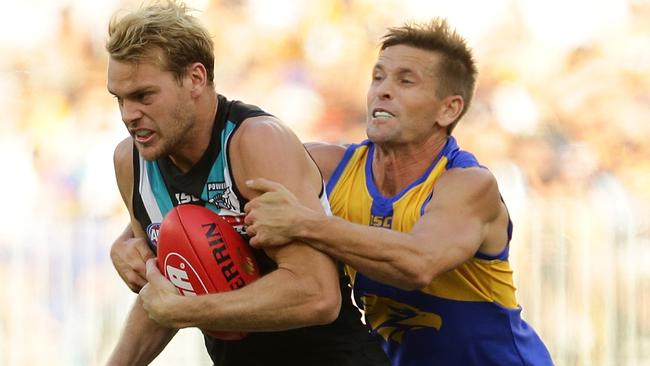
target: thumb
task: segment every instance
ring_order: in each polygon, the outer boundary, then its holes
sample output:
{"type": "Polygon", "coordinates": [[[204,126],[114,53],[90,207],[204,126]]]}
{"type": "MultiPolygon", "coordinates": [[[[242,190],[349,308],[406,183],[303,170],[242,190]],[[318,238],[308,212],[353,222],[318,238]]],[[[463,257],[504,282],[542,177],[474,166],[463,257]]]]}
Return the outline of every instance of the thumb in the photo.
{"type": "Polygon", "coordinates": [[[282,184],[263,178],[256,178],[258,179],[253,179],[246,181],[246,185],[250,188],[263,193],[268,192],[274,192],[281,191],[286,189],[282,184]]]}
{"type": "Polygon", "coordinates": [[[148,282],[150,282],[159,281],[162,276],[161,272],[160,271],[157,266],[157,262],[156,258],[151,258],[147,260],[146,265],[146,278],[148,282]]]}

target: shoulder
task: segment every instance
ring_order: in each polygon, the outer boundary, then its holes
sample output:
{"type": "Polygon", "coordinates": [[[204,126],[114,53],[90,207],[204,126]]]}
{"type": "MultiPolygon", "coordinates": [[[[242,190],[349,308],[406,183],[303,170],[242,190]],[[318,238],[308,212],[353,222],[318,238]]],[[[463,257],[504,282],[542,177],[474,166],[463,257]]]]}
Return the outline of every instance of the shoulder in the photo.
{"type": "Polygon", "coordinates": [[[278,153],[288,150],[293,150],[302,149],[299,139],[289,128],[276,118],[271,116],[258,116],[245,119],[237,129],[233,135],[231,142],[231,148],[239,153],[251,153],[257,157],[262,152],[268,151],[278,153]]]}
{"type": "Polygon", "coordinates": [[[113,157],[115,169],[118,179],[119,179],[121,175],[128,173],[132,174],[133,158],[132,160],[133,148],[133,142],[131,137],[127,137],[120,142],[115,148],[113,157]]]}
{"type": "Polygon", "coordinates": [[[133,190],[133,179],[134,175],[133,166],[133,142],[131,137],[127,137],[116,146],[114,153],[114,168],[119,191],[130,212],[131,208],[131,202],[133,190]]]}
{"type": "Polygon", "coordinates": [[[488,169],[480,167],[470,167],[468,168],[454,168],[444,172],[436,182],[434,187],[435,197],[443,197],[443,199],[449,199],[457,203],[461,203],[471,207],[479,208],[489,214],[492,208],[498,208],[500,200],[500,195],[496,179],[488,169]]]}
{"type": "Polygon", "coordinates": [[[305,147],[318,166],[325,181],[330,180],[329,179],[343,157],[347,147],[343,145],[333,144],[322,142],[309,142],[304,144],[305,147]]]}
{"type": "Polygon", "coordinates": [[[229,153],[236,182],[243,196],[249,198],[257,194],[248,190],[243,183],[248,179],[263,178],[279,182],[290,188],[303,184],[307,184],[315,190],[317,195],[322,185],[320,176],[314,163],[310,158],[299,139],[290,129],[277,119],[271,116],[250,117],[243,121],[233,136],[229,148],[229,153]]]}
{"type": "Polygon", "coordinates": [[[114,159],[117,160],[121,160],[127,157],[130,157],[132,153],[133,145],[133,141],[131,137],[127,137],[117,144],[117,145],[114,151],[114,159]]]}
{"type": "Polygon", "coordinates": [[[464,186],[466,185],[472,187],[483,187],[496,184],[496,180],[493,174],[487,169],[482,167],[474,166],[475,167],[457,168],[453,168],[446,171],[441,175],[436,184],[437,185],[441,184],[445,185],[452,184],[457,184],[459,183],[464,186]]]}

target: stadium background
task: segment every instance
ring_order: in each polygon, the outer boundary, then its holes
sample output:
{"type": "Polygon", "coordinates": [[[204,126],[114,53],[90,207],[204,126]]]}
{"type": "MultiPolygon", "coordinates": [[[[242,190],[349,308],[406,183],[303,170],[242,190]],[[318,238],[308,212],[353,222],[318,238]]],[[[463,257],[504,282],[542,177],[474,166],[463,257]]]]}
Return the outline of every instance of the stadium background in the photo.
{"type": "MultiPolygon", "coordinates": [[[[302,1],[294,0],[191,0],[214,36],[216,48],[216,89],[226,95],[262,106],[291,125],[303,140],[360,141],[364,134],[365,94],[379,39],[386,27],[439,15],[448,17],[474,48],[480,74],[474,105],[455,131],[463,147],[474,152],[496,174],[515,224],[511,255],[524,316],[543,337],[558,365],[650,365],[650,143],[650,2],[646,0],[497,0],[493,1],[363,0],[302,1]]],[[[115,274],[108,257],[109,245],[128,219],[114,184],[112,150],[126,134],[116,104],[105,90],[106,53],[103,48],[108,18],[118,8],[140,3],[135,1],[27,0],[3,2],[0,18],[0,152],[2,210],[0,216],[0,365],[92,365],[105,363],[134,297],[115,274]]],[[[197,330],[184,329],[153,364],[208,364],[197,330]]]]}

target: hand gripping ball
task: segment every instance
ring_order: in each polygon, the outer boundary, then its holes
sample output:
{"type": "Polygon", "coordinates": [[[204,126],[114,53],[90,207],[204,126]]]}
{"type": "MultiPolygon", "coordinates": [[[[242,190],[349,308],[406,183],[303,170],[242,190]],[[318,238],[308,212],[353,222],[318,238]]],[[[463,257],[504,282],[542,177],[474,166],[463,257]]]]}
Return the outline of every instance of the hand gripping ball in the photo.
{"type": "MultiPolygon", "coordinates": [[[[260,277],[259,268],[254,259],[251,248],[243,237],[223,218],[207,208],[200,206],[188,204],[175,207],[165,216],[160,227],[157,252],[159,269],[176,287],[183,296],[194,296],[234,290],[243,287],[260,277]]],[[[220,332],[204,331],[209,335],[225,340],[238,340],[244,338],[247,333],[241,332],[220,332]]]]}

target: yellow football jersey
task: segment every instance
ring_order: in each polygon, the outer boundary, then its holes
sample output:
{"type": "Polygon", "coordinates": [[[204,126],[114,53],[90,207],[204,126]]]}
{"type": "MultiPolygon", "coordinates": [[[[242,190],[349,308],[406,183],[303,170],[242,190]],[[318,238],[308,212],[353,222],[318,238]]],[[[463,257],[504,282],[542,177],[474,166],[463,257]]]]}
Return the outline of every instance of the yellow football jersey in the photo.
{"type": "MultiPolygon", "coordinates": [[[[364,310],[366,322],[381,340],[384,348],[394,365],[552,365],[548,351],[537,335],[520,317],[521,308],[517,304],[511,269],[508,262],[508,245],[505,250],[497,256],[489,256],[479,253],[460,266],[437,277],[426,288],[415,291],[405,291],[370,279],[349,266],[345,267],[351,278],[355,300],[364,310]]],[[[460,149],[453,137],[449,137],[444,149],[422,176],[392,198],[381,195],[375,184],[372,173],[373,143],[366,141],[349,147],[326,186],[333,214],[355,223],[404,232],[408,232],[424,212],[426,205],[433,197],[435,181],[448,169],[480,166],[473,155],[460,149]]],[[[513,225],[508,222],[508,241],[511,236],[513,225]]]]}

